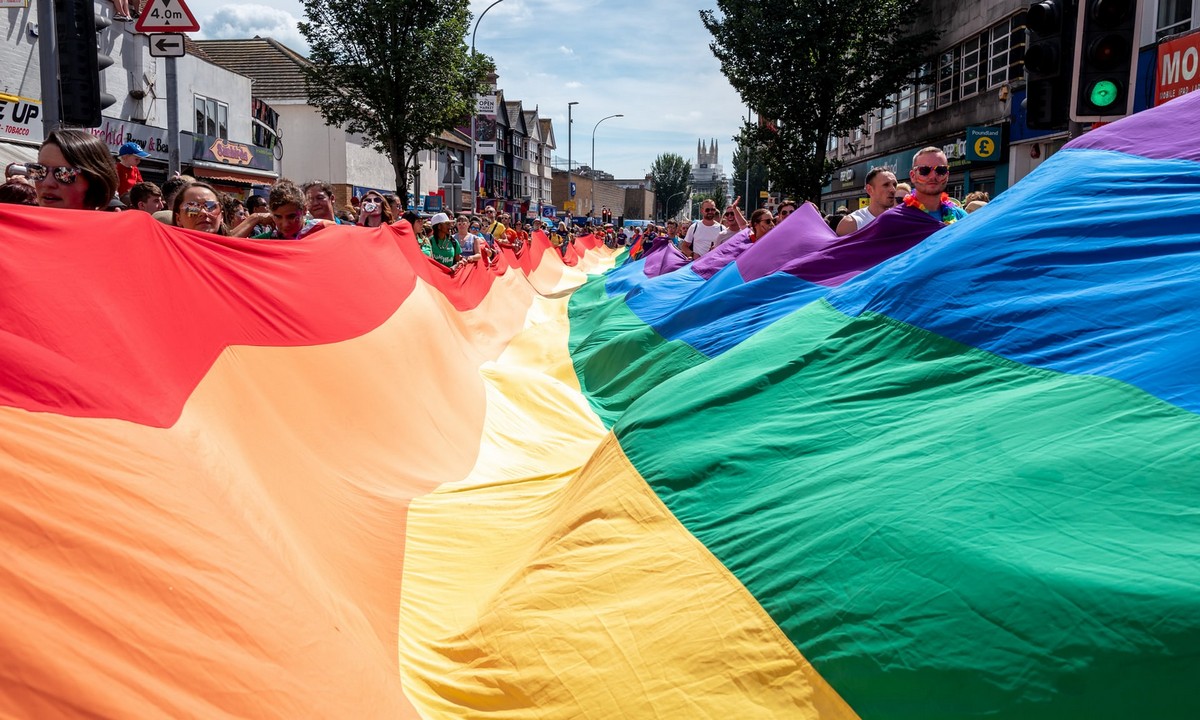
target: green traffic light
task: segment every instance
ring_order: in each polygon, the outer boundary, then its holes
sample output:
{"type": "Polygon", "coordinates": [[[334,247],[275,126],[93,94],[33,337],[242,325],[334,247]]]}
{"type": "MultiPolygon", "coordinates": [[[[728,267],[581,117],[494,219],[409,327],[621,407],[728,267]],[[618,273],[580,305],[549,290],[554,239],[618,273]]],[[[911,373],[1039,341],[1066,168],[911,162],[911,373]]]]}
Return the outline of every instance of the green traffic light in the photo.
{"type": "Polygon", "coordinates": [[[1096,82],[1090,87],[1089,100],[1092,105],[1099,108],[1105,108],[1116,102],[1118,94],[1118,88],[1116,84],[1109,80],[1101,80],[1096,82]]]}

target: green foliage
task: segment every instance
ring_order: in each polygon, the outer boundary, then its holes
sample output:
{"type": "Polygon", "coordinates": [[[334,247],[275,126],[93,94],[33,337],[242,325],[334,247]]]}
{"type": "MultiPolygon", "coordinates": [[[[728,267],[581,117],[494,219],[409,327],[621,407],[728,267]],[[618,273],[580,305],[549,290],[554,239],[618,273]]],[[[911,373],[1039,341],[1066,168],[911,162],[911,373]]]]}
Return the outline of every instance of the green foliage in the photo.
{"type": "Polygon", "coordinates": [[[715,40],[710,47],[734,89],[763,118],[770,119],[774,127],[743,127],[742,139],[764,149],[767,172],[776,189],[800,198],[816,199],[835,166],[826,159],[826,145],[829,137],[840,137],[862,124],[865,114],[887,103],[887,96],[909,82],[928,59],[938,33],[931,28],[928,0],[716,0],[718,11],[701,10],[701,19],[715,40]]]}
{"type": "Polygon", "coordinates": [[[676,153],[665,153],[658,156],[651,165],[650,172],[657,201],[663,217],[669,218],[674,216],[687,202],[688,193],[690,189],[691,163],[676,153]]]}
{"type": "Polygon", "coordinates": [[[759,207],[759,191],[767,188],[767,180],[766,167],[763,161],[766,155],[766,148],[754,145],[752,140],[747,138],[744,127],[742,133],[734,139],[737,143],[732,160],[734,193],[742,196],[741,206],[746,214],[759,207]],[[747,172],[749,172],[749,183],[747,184],[747,172]]]}
{"type": "Polygon", "coordinates": [[[464,40],[471,20],[467,0],[363,0],[350,4],[329,0],[302,0],[306,21],[298,24],[301,32],[310,45],[312,66],[304,69],[309,102],[320,111],[326,122],[363,136],[369,144],[388,155],[394,168],[397,187],[402,192],[409,186],[417,151],[428,148],[439,134],[465,122],[474,107],[474,96],[483,89],[490,60],[484,56],[471,57],[464,40]]]}

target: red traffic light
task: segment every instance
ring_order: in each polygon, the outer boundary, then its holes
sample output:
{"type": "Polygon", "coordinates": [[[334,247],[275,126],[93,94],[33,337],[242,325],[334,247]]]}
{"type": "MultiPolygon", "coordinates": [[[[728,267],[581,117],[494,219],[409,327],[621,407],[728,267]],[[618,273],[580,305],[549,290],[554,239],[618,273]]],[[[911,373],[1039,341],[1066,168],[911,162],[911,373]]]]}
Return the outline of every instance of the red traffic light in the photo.
{"type": "Polygon", "coordinates": [[[1089,15],[1095,26],[1102,29],[1110,29],[1118,27],[1125,23],[1132,17],[1136,7],[1134,0],[1097,0],[1089,6],[1089,15]]]}

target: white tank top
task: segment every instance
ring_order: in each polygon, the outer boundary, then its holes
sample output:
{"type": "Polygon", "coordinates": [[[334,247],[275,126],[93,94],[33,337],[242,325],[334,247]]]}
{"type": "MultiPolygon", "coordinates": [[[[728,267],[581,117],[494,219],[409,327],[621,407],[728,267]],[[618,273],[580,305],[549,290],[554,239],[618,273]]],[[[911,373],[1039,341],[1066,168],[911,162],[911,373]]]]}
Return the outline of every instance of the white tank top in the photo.
{"type": "Polygon", "coordinates": [[[858,230],[861,230],[875,220],[876,216],[872,215],[868,206],[855,211],[849,214],[856,222],[858,230]]]}

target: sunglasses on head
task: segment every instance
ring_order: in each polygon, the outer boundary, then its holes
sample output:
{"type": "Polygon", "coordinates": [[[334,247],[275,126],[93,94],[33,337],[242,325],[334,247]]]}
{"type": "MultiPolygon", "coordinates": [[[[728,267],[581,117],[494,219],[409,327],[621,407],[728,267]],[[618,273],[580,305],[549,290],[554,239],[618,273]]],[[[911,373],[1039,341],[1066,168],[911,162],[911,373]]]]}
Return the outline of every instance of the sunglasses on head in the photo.
{"type": "Polygon", "coordinates": [[[196,201],[188,201],[183,204],[183,209],[186,214],[194,216],[199,214],[203,211],[209,214],[214,214],[220,210],[220,204],[212,200],[202,202],[196,201]]]}
{"type": "Polygon", "coordinates": [[[922,177],[928,176],[932,172],[940,176],[947,175],[949,171],[949,167],[946,165],[940,165],[934,166],[922,165],[914,168],[922,177]]]}
{"type": "Polygon", "coordinates": [[[64,185],[69,185],[75,182],[81,173],[80,169],[70,166],[60,166],[52,167],[36,163],[31,163],[26,165],[27,173],[27,177],[34,182],[43,182],[48,175],[52,175],[57,182],[64,185]]]}

